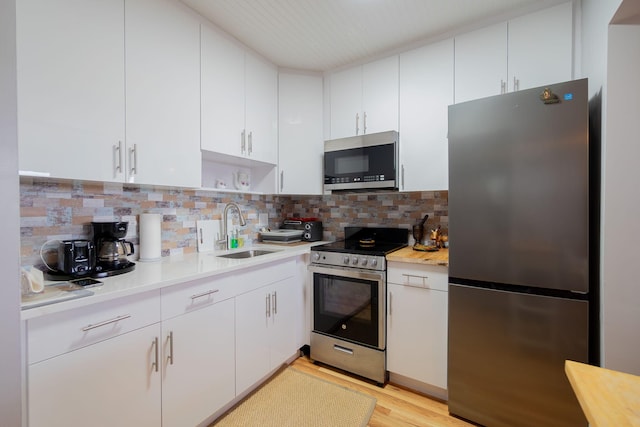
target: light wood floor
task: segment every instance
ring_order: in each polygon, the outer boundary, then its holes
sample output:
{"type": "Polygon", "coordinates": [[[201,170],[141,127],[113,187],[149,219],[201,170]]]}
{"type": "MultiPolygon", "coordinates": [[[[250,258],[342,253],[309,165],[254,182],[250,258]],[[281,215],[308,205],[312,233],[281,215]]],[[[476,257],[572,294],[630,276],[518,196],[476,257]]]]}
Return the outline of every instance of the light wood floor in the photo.
{"type": "Polygon", "coordinates": [[[344,374],[337,370],[314,364],[306,357],[300,357],[290,365],[297,369],[323,379],[373,396],[378,400],[369,424],[370,427],[418,426],[423,427],[473,427],[475,426],[448,415],[447,403],[389,384],[382,388],[375,385],[344,374]]]}

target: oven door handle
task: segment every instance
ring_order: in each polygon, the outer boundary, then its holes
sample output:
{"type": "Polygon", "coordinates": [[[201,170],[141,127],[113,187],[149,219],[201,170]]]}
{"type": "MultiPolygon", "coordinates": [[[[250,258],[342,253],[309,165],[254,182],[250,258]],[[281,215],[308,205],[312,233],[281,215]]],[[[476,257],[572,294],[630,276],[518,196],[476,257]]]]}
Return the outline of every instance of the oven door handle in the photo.
{"type": "Polygon", "coordinates": [[[350,267],[342,267],[330,266],[332,267],[313,265],[308,265],[308,271],[315,273],[325,274],[335,276],[354,278],[376,281],[385,282],[386,280],[386,273],[383,271],[378,271],[362,270],[350,267]]]}

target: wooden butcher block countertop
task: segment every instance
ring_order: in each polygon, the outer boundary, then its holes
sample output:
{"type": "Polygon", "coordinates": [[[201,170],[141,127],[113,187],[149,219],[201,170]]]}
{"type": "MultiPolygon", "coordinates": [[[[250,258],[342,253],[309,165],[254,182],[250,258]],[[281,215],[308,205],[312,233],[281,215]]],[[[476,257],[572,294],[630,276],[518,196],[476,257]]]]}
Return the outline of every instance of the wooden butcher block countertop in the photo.
{"type": "Polygon", "coordinates": [[[589,423],[590,427],[623,427],[640,426],[640,376],[634,375],[567,360],[565,364],[565,371],[575,393],[589,423]]]}
{"type": "Polygon", "coordinates": [[[417,251],[413,250],[412,246],[409,246],[393,252],[386,256],[387,261],[393,261],[411,263],[431,265],[435,265],[448,266],[448,248],[442,248],[435,252],[417,251]]]}

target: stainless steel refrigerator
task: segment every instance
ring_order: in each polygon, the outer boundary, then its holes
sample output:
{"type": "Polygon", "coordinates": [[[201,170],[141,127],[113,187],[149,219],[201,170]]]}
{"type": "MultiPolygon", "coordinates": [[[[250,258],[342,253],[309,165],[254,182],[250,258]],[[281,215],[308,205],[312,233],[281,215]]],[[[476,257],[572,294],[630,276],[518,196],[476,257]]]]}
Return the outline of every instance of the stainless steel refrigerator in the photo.
{"type": "Polygon", "coordinates": [[[449,270],[448,401],[450,414],[490,427],[560,427],[587,426],[586,421],[564,372],[565,359],[589,362],[595,334],[593,288],[598,280],[590,264],[597,261],[593,212],[597,197],[593,188],[595,154],[589,144],[589,114],[587,80],[582,79],[449,106],[449,270]]]}

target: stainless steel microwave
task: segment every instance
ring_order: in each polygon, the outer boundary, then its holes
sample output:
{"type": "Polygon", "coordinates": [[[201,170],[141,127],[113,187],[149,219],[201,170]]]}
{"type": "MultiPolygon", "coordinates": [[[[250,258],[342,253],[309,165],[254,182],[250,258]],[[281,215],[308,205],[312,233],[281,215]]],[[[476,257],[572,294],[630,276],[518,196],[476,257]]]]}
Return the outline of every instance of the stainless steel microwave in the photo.
{"type": "Polygon", "coordinates": [[[324,148],[324,191],[335,190],[397,189],[399,184],[399,162],[398,131],[388,131],[373,134],[369,134],[325,141],[324,148]]]}

